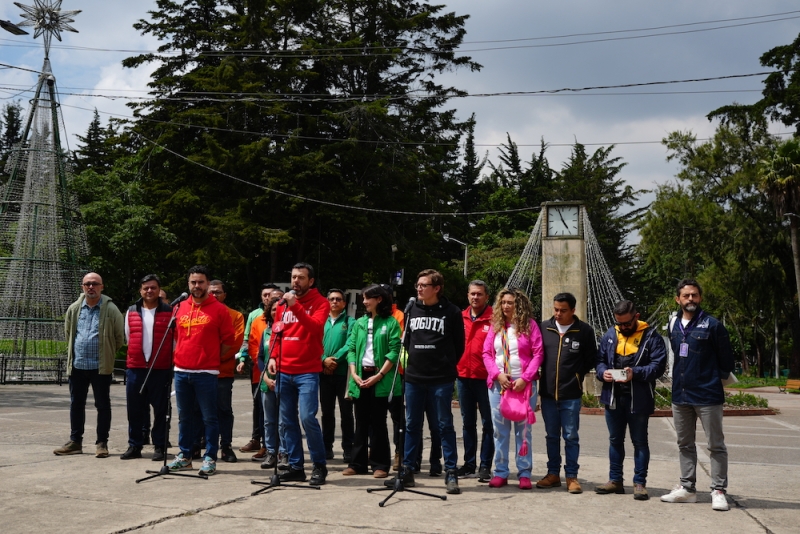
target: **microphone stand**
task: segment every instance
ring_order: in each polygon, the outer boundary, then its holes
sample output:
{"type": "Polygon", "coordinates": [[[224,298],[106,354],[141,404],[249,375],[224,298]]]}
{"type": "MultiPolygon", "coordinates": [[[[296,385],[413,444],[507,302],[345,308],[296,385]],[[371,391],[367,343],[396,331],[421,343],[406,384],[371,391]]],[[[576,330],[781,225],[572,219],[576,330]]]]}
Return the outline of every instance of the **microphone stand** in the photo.
{"type": "MultiPolygon", "coordinates": [[[[170,377],[165,386],[165,394],[167,397],[167,409],[165,431],[163,450],[164,457],[163,464],[159,471],[148,470],[144,471],[151,476],[135,480],[137,484],[144,481],[161,476],[175,476],[193,478],[199,478],[207,480],[208,476],[204,474],[194,474],[188,473],[172,472],[167,465],[167,446],[171,426],[172,410],[171,392],[174,373],[174,361],[170,371],[170,377]]],[[[180,303],[173,308],[172,316],[158,347],[158,349],[140,390],[140,395],[143,392],[151,373],[160,354],[161,349],[165,341],[170,330],[174,330],[178,309],[180,303]]]]}
{"type": "MultiPolygon", "coordinates": [[[[270,353],[262,378],[268,372],[268,360],[271,358],[277,344],[278,347],[278,356],[276,359],[276,369],[275,392],[276,401],[274,411],[277,424],[276,430],[278,433],[280,414],[280,393],[281,385],[280,374],[282,355],[283,325],[276,330],[274,322],[272,334],[275,338],[273,344],[273,339],[270,340],[270,353]]],[[[281,482],[278,472],[278,464],[277,457],[273,469],[273,473],[268,482],[251,480],[251,485],[258,485],[263,487],[251,493],[251,496],[256,496],[269,490],[287,488],[320,490],[321,486],[316,486],[292,484],[281,482]]],[[[278,445],[274,453],[278,455],[280,444],[280,435],[278,435],[278,445]]],[[[285,326],[283,320],[279,322],[285,326]]]]}
{"type": "MultiPolygon", "coordinates": [[[[369,493],[384,491],[390,491],[391,493],[379,503],[379,507],[384,507],[386,503],[398,492],[407,492],[415,494],[439,499],[445,501],[448,497],[411,489],[405,487],[401,475],[404,467],[402,463],[404,456],[405,448],[404,443],[405,435],[405,431],[401,429],[401,441],[403,441],[403,458],[401,458],[401,465],[400,470],[390,486],[386,486],[377,488],[369,488],[365,490],[369,493]]],[[[401,338],[401,353],[405,349],[404,342],[410,319],[410,310],[411,306],[409,305],[404,316],[405,324],[401,338]]],[[[396,378],[400,365],[400,355],[398,355],[398,362],[395,366],[395,374],[393,378],[392,387],[389,396],[389,403],[392,400],[396,378]]]]}

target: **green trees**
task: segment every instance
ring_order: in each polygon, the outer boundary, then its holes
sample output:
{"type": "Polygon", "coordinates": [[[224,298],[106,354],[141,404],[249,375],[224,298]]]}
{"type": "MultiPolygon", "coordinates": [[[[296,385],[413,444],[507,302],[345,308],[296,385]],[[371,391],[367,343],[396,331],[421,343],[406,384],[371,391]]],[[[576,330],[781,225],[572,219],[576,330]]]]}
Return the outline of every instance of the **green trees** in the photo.
{"type": "Polygon", "coordinates": [[[783,299],[793,278],[793,263],[786,244],[786,234],[770,203],[760,188],[759,162],[769,155],[776,141],[766,133],[765,121],[753,122],[740,115],[738,120],[728,120],[719,126],[712,140],[698,144],[691,133],[673,132],[664,141],[670,158],[679,162],[678,183],[662,185],[657,191],[657,198],[639,224],[641,242],[638,249],[645,278],[650,283],[652,296],[660,294],[666,310],[674,309],[672,298],[675,282],[684,277],[695,277],[704,287],[704,307],[725,320],[742,360],[745,371],[752,362],[759,373],[768,359],[774,320],[796,322],[793,301],[783,299]]]}
{"type": "Polygon", "coordinates": [[[22,107],[19,101],[4,104],[2,111],[2,116],[0,116],[0,128],[2,128],[2,136],[0,136],[0,176],[4,172],[5,164],[13,146],[21,140],[22,130],[22,107]]]}
{"type": "Polygon", "coordinates": [[[391,245],[399,247],[396,260],[411,271],[437,263],[438,225],[437,221],[399,216],[390,211],[440,212],[454,209],[450,202],[457,188],[457,142],[466,128],[446,106],[448,99],[462,92],[436,83],[438,73],[459,68],[476,69],[480,66],[455,52],[463,38],[465,17],[442,11],[443,7],[412,1],[178,1],[160,0],[147,21],[140,21],[136,27],[163,40],[158,54],[129,57],[123,64],[129,68],[157,61],[152,81],[153,99],[135,110],[141,118],[133,130],[146,145],[148,168],[141,184],[159,219],[178,237],[170,270],[179,274],[189,262],[202,261],[225,273],[236,294],[255,295],[261,281],[282,278],[294,262],[303,259],[318,266],[318,280],[357,287],[369,280],[385,280],[393,269],[391,245]]]}

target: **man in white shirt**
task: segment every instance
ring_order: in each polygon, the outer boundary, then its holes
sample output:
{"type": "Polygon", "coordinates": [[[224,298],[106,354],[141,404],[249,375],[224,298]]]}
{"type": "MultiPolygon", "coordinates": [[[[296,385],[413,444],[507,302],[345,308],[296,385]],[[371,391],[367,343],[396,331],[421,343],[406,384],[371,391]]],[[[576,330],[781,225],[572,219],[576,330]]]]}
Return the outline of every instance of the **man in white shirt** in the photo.
{"type": "Polygon", "coordinates": [[[142,429],[152,405],[154,413],[152,432],[154,448],[153,461],[162,461],[166,452],[166,417],[172,367],[173,331],[167,329],[172,313],[172,308],[160,299],[160,280],[155,274],[149,274],[140,281],[140,299],[128,309],[125,319],[125,335],[128,345],[126,379],[127,412],[129,427],[129,447],[121,456],[122,461],[142,457],[141,451],[145,440],[142,429]],[[150,375],[145,382],[149,370],[150,375]]]}

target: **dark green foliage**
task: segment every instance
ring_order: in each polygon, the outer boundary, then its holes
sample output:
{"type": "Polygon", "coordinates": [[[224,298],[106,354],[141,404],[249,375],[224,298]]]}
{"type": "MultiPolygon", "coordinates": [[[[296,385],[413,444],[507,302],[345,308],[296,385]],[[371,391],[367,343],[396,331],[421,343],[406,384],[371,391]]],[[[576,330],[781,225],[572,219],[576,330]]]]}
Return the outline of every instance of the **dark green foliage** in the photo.
{"type": "Polygon", "coordinates": [[[22,107],[20,101],[14,101],[4,105],[2,111],[2,116],[0,116],[0,129],[2,129],[2,135],[0,138],[0,177],[4,172],[5,165],[11,150],[15,144],[21,140],[22,132],[22,107]]]}
{"type": "Polygon", "coordinates": [[[158,216],[172,233],[182,237],[170,257],[169,271],[177,274],[194,261],[208,262],[230,283],[234,300],[249,301],[264,280],[288,280],[289,267],[300,259],[316,265],[319,284],[358,287],[370,281],[384,281],[400,265],[414,273],[439,262],[442,256],[439,221],[391,215],[387,210],[440,212],[454,209],[450,202],[457,189],[457,144],[467,125],[456,121],[454,111],[446,109],[447,99],[462,92],[436,83],[436,74],[458,68],[480,68],[467,57],[454,55],[464,36],[465,18],[421,2],[403,0],[381,3],[370,1],[177,1],[159,0],[149,20],[139,21],[135,27],[162,40],[158,54],[129,57],[123,64],[131,68],[157,60],[159,64],[152,77],[153,100],[136,109],[137,114],[150,120],[138,122],[134,129],[146,145],[148,167],[142,185],[158,216]],[[146,138],[207,168],[195,165],[148,142],[146,138]],[[352,211],[337,205],[356,206],[377,210],[373,212],[352,211]],[[213,173],[211,169],[246,180],[250,185],[213,173]],[[298,197],[322,200],[329,204],[311,203],[298,197]],[[393,263],[391,249],[393,243],[399,249],[393,263]],[[198,99],[198,93],[217,95],[198,99]]]}

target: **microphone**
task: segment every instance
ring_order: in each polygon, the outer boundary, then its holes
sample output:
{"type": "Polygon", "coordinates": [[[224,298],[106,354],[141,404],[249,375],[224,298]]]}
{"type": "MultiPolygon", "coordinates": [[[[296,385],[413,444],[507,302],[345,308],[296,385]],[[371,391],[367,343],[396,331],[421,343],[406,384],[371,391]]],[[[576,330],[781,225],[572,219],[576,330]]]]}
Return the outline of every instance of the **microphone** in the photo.
{"type": "Polygon", "coordinates": [[[188,293],[184,292],[182,294],[170,303],[170,307],[174,307],[181,302],[185,300],[189,297],[188,293]]]}
{"type": "Polygon", "coordinates": [[[404,315],[407,315],[412,307],[416,301],[416,297],[411,297],[408,302],[404,310],[404,315]]]}
{"type": "MultiPolygon", "coordinates": [[[[278,305],[282,305],[281,306],[286,304],[286,300],[285,298],[281,298],[278,302],[278,305]]],[[[296,294],[296,291],[294,290],[291,290],[287,293],[296,294]]]]}

